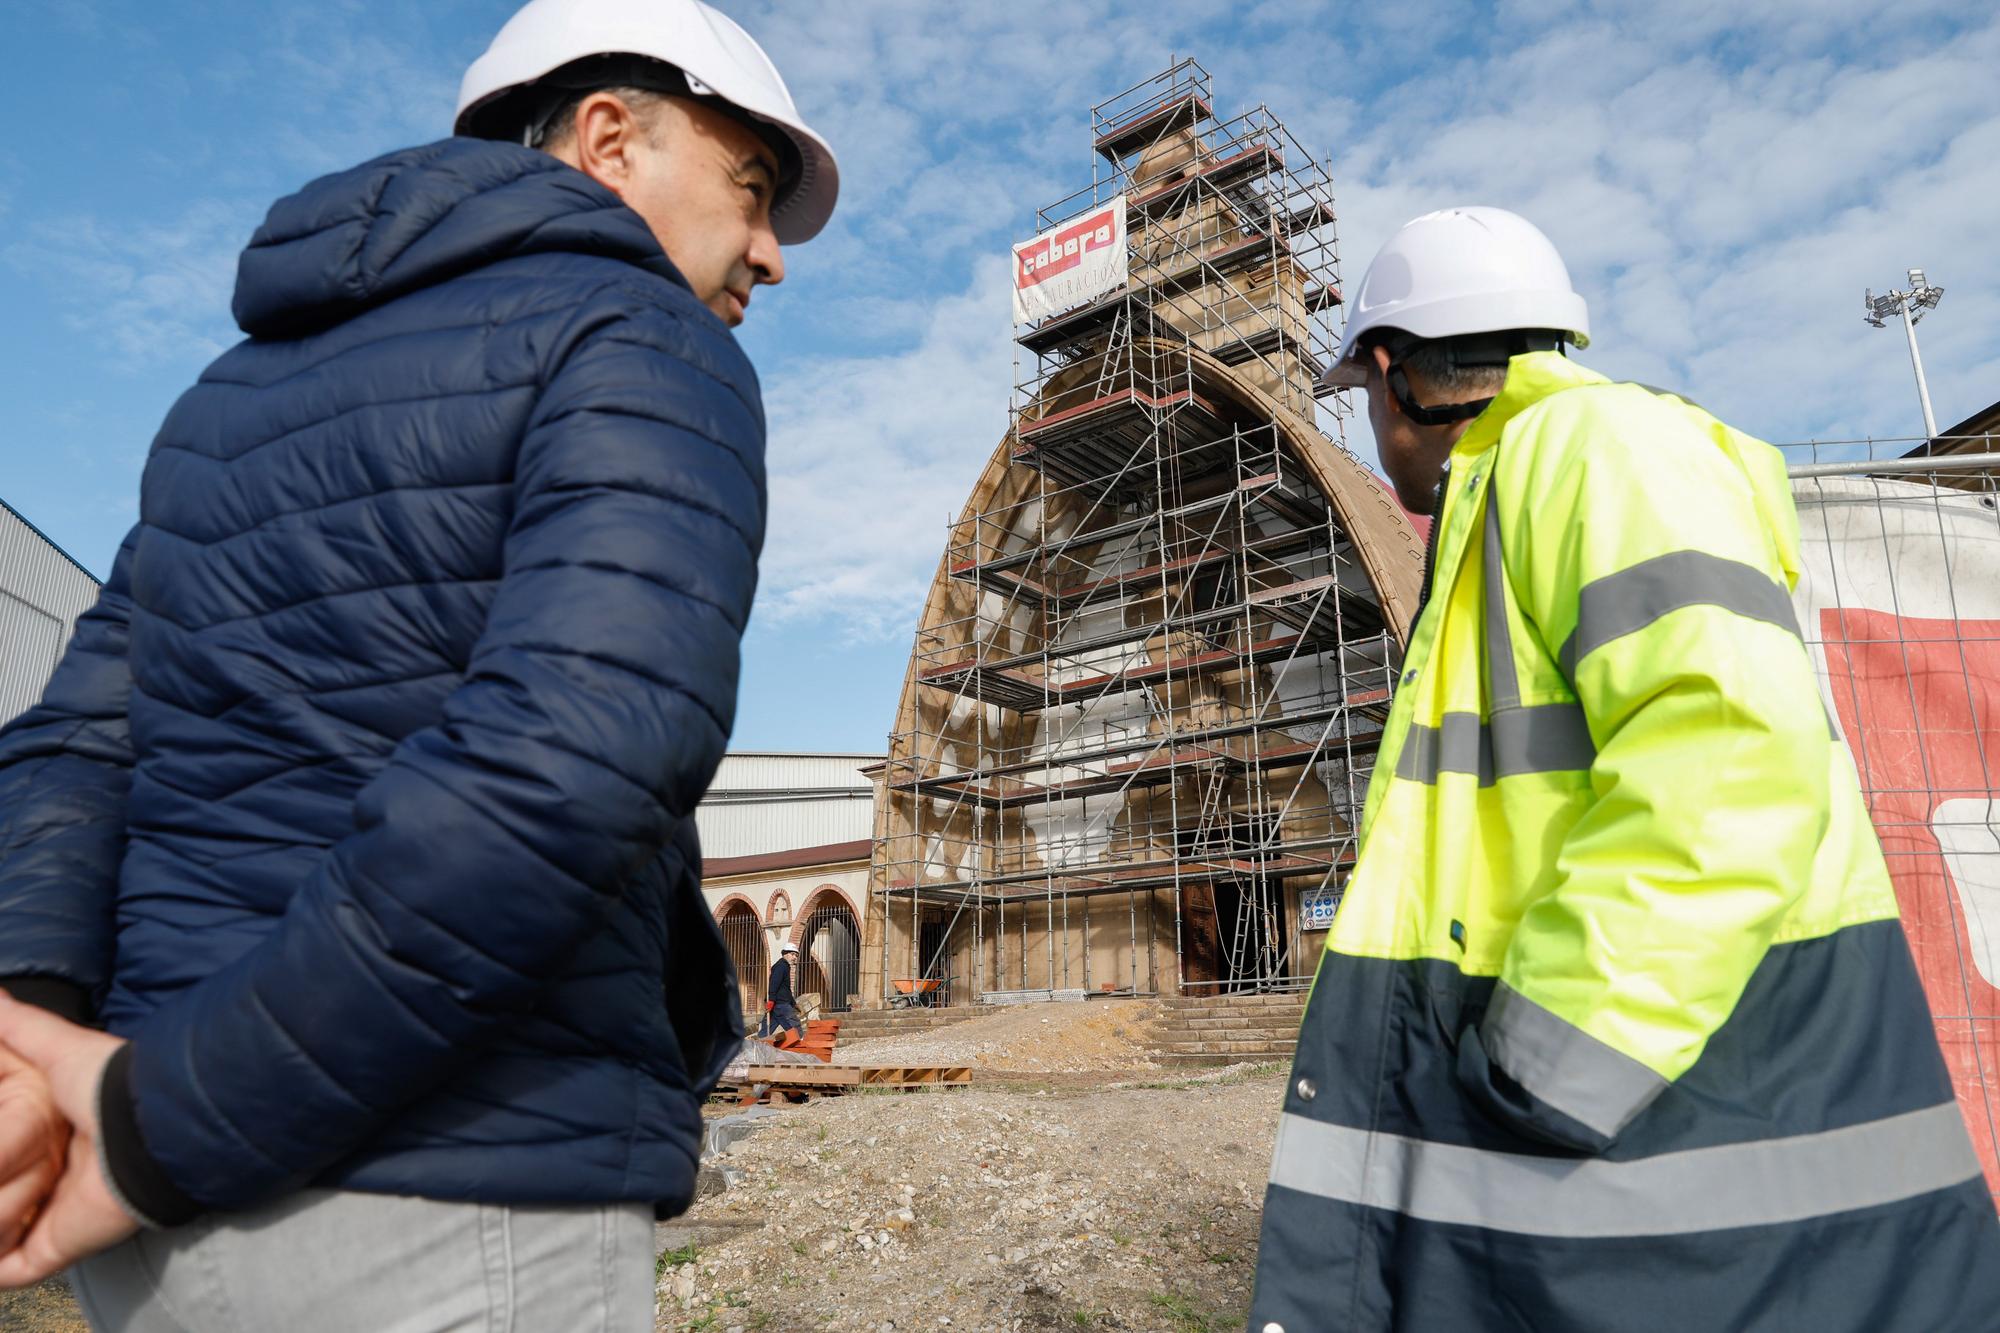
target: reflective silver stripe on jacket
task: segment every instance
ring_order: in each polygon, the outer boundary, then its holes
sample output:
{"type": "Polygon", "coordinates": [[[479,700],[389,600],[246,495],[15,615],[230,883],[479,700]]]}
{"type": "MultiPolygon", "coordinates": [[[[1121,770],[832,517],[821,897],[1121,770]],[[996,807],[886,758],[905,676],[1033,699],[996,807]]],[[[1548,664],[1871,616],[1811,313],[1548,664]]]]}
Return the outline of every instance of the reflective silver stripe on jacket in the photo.
{"type": "Polygon", "coordinates": [[[1582,709],[1574,702],[1515,708],[1496,714],[1488,724],[1471,712],[1446,712],[1439,727],[1410,723],[1394,769],[1398,777],[1433,785],[1441,772],[1476,774],[1480,786],[1489,786],[1498,778],[1530,773],[1588,770],[1595,759],[1595,750],[1582,709]]]}
{"type": "Polygon", "coordinates": [[[1977,1179],[1982,1171],[1955,1103],[1947,1103],[1859,1125],[1812,1134],[1674,1152],[1631,1161],[1502,1153],[1323,1123],[1290,1112],[1282,1116],[1270,1178],[1272,1184],[1330,1200],[1388,1210],[1422,1220],[1514,1233],[1573,1238],[1609,1238],[1683,1234],[1784,1223],[1896,1202],[1977,1179]]]}
{"type": "Polygon", "coordinates": [[[1502,984],[1497,986],[1480,1026],[1480,1036],[1489,1056],[1522,1087],[1542,1101],[1607,1138],[1614,1138],[1669,1085],[1665,1077],[1502,984]]]}
{"type": "Polygon", "coordinates": [[[1588,583],[1580,592],[1577,626],[1557,655],[1564,675],[1573,679],[1577,661],[1602,645],[1645,628],[1673,611],[1696,605],[1714,606],[1783,628],[1798,637],[1801,633],[1790,597],[1780,584],[1752,565],[1698,551],[1682,550],[1657,556],[1588,583]]]}
{"type": "Polygon", "coordinates": [[[1396,777],[1433,785],[1444,771],[1476,775],[1479,786],[1491,786],[1496,779],[1524,774],[1588,770],[1596,756],[1583,708],[1574,701],[1522,707],[1505,605],[1497,495],[1489,483],[1483,553],[1487,698],[1493,715],[1485,722],[1474,712],[1446,712],[1436,727],[1421,723],[1409,724],[1395,767],[1396,777]]]}

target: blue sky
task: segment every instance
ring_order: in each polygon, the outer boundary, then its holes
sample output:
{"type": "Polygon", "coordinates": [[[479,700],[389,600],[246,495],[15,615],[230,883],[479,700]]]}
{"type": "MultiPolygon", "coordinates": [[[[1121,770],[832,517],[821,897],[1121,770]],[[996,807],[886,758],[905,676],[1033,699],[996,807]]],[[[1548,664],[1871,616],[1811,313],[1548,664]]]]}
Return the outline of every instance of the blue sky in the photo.
{"type": "MultiPolygon", "coordinates": [[[[1090,181],[1089,104],[1192,54],[1211,71],[1221,111],[1266,103],[1333,172],[1348,285],[1389,231],[1412,214],[1452,203],[1491,203],[1523,211],[1554,237],[1592,309],[1597,341],[1583,359],[1607,373],[1680,389],[1744,428],[1774,440],[1921,433],[1901,333],[1865,327],[1859,297],[1921,264],[1949,293],[1919,332],[1941,426],[2000,399],[2000,255],[1990,215],[2000,188],[2000,15],[1991,6],[1923,0],[1685,0],[1681,3],[1407,0],[1397,4],[1120,0],[995,4],[902,0],[744,0],[722,4],[765,44],[843,161],[843,204],[826,234],[788,255],[791,277],[758,299],[741,336],[762,374],[771,418],[772,526],[734,744],[742,748],[879,749],[892,719],[917,612],[952,514],[1004,430],[1012,371],[1005,250],[1032,230],[1033,208],[1090,181]]],[[[171,400],[235,334],[227,312],[236,255],[271,201],[315,176],[447,131],[459,73],[514,7],[504,0],[0,1],[0,381],[0,494],[100,574],[130,521],[146,447],[171,400]]],[[[1372,458],[1365,422],[1354,421],[1348,443],[1372,458]]]]}

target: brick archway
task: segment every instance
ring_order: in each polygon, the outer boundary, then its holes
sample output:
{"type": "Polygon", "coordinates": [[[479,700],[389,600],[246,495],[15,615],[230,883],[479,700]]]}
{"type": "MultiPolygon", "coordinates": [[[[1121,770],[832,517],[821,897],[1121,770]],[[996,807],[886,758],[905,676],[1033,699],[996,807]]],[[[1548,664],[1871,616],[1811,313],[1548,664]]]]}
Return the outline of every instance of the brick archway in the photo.
{"type": "Polygon", "coordinates": [[[762,1001],[769,963],[765,931],[754,904],[742,894],[731,893],[715,906],[715,916],[727,951],[736,970],[741,1002],[746,1019],[753,1017],[761,1019],[762,1001]]]}
{"type": "Polygon", "coordinates": [[[851,1008],[858,993],[862,937],[860,915],[852,898],[840,886],[825,882],[809,893],[789,935],[800,951],[799,975],[793,980],[796,993],[816,992],[821,995],[827,1012],[842,1012],[851,1008]]]}
{"type": "Polygon", "coordinates": [[[732,892],[717,903],[714,909],[715,918],[720,921],[740,907],[761,927],[764,923],[764,916],[758,912],[753,901],[740,892],[732,892]]]}

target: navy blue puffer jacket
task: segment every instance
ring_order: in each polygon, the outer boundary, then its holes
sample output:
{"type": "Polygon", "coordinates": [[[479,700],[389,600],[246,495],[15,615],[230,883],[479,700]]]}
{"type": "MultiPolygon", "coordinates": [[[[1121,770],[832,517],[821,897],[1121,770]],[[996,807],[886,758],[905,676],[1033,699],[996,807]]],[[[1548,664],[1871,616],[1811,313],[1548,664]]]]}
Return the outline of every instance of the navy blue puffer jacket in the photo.
{"type": "Polygon", "coordinates": [[[0,734],[0,975],[62,978],[90,989],[106,1026],[133,1041],[126,1076],[142,1139],[173,1185],[209,1207],[241,1207],[305,1184],[499,1202],[647,1200],[678,1209],[692,1195],[700,1099],[741,1036],[734,979],[701,895],[692,814],[725,748],[764,521],[763,416],[753,371],[723,324],[696,300],[639,217],[583,175],[536,151],[458,138],[386,157],[315,183],[276,205],[242,258],[234,311],[249,339],[217,359],[168,414],[145,468],[140,519],[40,704],[0,734]]]}

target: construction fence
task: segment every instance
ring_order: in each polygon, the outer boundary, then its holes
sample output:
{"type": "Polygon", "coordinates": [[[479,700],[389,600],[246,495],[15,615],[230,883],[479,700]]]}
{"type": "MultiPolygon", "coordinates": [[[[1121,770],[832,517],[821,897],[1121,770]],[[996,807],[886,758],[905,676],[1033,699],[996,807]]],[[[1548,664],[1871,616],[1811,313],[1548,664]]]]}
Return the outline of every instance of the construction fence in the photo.
{"type": "Polygon", "coordinates": [[[1825,702],[1848,745],[1895,884],[1901,913],[1963,1110],[1996,1195],[2000,1195],[2000,509],[2000,455],[1992,438],[1800,446],[1788,451],[1807,564],[1793,600],[1820,673],[1825,702]]]}

